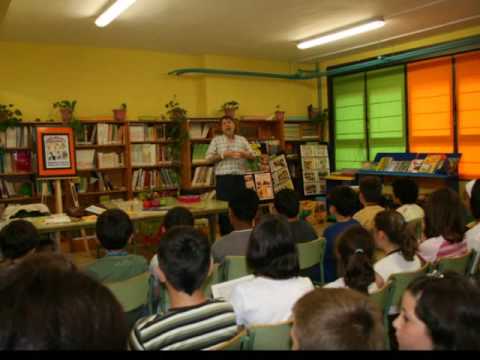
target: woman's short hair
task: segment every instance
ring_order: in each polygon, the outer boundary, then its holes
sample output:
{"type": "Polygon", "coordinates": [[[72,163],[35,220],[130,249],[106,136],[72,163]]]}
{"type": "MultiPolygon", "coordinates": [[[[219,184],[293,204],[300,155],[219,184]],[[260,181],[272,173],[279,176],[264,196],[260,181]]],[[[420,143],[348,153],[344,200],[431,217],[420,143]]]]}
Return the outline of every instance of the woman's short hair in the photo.
{"type": "Polygon", "coordinates": [[[450,272],[443,274],[439,274],[435,276],[427,275],[416,279],[408,286],[407,290],[416,300],[415,314],[427,327],[435,350],[480,350],[480,289],[473,281],[457,273],[450,272]]]}
{"type": "Polygon", "coordinates": [[[114,296],[105,286],[83,273],[76,270],[75,266],[61,255],[44,253],[33,255],[3,271],[0,276],[0,350],[126,350],[128,330],[123,309],[114,296]]]}
{"type": "Polygon", "coordinates": [[[293,330],[300,350],[385,350],[384,331],[381,310],[366,295],[350,289],[342,288],[318,288],[301,297],[293,307],[294,325],[293,330]]]}
{"type": "Polygon", "coordinates": [[[457,243],[462,241],[464,236],[465,228],[464,208],[459,196],[456,192],[449,188],[442,188],[431,193],[427,200],[425,208],[425,234],[427,238],[442,236],[446,240],[451,243],[457,243]]]}
{"type": "Polygon", "coordinates": [[[247,250],[246,259],[248,267],[252,270],[254,274],[264,276],[275,279],[285,279],[298,276],[299,272],[299,265],[298,250],[287,219],[281,215],[265,215],[252,231],[247,250]]]}

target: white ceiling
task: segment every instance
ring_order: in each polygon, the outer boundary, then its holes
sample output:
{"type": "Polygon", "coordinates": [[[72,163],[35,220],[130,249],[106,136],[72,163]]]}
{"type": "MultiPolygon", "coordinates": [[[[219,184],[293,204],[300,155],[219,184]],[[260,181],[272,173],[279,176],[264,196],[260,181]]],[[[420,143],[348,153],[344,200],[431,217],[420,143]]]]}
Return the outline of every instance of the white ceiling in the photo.
{"type": "Polygon", "coordinates": [[[107,28],[100,29],[93,24],[96,17],[111,4],[114,0],[0,0],[0,41],[16,41],[62,43],[102,47],[134,48],[194,54],[216,54],[267,58],[280,60],[307,61],[318,57],[333,56],[354,47],[385,45],[465,28],[480,24],[480,0],[162,0],[139,0],[107,28]],[[314,49],[299,51],[295,45],[298,41],[348,25],[381,16],[387,21],[384,28],[314,49]]]}

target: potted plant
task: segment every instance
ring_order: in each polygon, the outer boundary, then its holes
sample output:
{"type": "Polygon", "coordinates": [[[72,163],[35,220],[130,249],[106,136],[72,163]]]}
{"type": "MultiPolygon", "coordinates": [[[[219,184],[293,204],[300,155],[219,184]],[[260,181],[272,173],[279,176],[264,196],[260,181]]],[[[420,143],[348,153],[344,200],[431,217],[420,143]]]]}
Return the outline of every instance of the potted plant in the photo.
{"type": "Polygon", "coordinates": [[[125,121],[126,119],[127,104],[126,103],[122,103],[119,109],[113,109],[114,119],[117,121],[125,121]]]}
{"type": "Polygon", "coordinates": [[[69,126],[74,130],[75,134],[79,134],[83,131],[83,126],[79,120],[74,116],[74,112],[77,102],[76,100],[71,101],[67,100],[64,100],[53,103],[53,107],[59,109],[62,117],[62,121],[69,126]]]}
{"type": "Polygon", "coordinates": [[[283,121],[285,116],[285,111],[282,110],[280,105],[276,105],[275,118],[275,119],[279,121],[283,121]]]}
{"type": "Polygon", "coordinates": [[[7,128],[10,127],[17,125],[22,119],[21,120],[22,112],[17,108],[15,108],[13,104],[6,105],[0,104],[0,131],[6,131],[7,128]]]}
{"type": "Polygon", "coordinates": [[[171,147],[171,152],[173,159],[180,160],[181,145],[188,140],[189,136],[186,123],[187,119],[187,111],[180,106],[176,99],[176,96],[174,95],[173,99],[168,102],[165,106],[167,110],[167,116],[171,123],[167,128],[167,137],[173,141],[171,147]]]}
{"type": "Polygon", "coordinates": [[[231,118],[235,118],[235,113],[237,109],[238,111],[239,105],[240,104],[236,101],[232,100],[232,101],[227,102],[222,105],[222,108],[226,116],[230,116],[231,118]]]}

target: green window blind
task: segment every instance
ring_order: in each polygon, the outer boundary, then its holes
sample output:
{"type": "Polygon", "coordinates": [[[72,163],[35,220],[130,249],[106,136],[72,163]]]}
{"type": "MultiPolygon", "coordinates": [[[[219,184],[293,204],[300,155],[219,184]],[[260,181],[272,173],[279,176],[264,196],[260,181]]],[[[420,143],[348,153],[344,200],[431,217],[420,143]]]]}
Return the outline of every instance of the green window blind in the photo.
{"type": "Polygon", "coordinates": [[[335,118],[335,153],[336,169],[349,168],[357,168],[361,167],[362,163],[367,160],[367,154],[365,132],[365,116],[364,107],[365,103],[364,88],[364,74],[359,74],[337,77],[333,79],[333,95],[335,118]]]}
{"type": "Polygon", "coordinates": [[[374,159],[376,154],[380,152],[406,152],[405,119],[405,78],[403,65],[395,67],[369,72],[367,74],[367,103],[369,127],[369,154],[370,160],[374,159]]]}

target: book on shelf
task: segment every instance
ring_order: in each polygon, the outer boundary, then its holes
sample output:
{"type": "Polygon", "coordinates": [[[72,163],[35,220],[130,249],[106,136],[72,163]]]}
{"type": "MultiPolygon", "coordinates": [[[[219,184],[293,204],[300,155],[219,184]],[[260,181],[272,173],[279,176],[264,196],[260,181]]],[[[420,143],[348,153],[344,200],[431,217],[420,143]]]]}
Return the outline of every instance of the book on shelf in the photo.
{"type": "Polygon", "coordinates": [[[82,131],[76,133],[75,136],[75,140],[77,145],[93,145],[95,142],[97,128],[95,124],[83,124],[82,131]]]}
{"type": "Polygon", "coordinates": [[[133,142],[140,142],[145,141],[145,137],[144,126],[142,125],[130,125],[129,128],[130,141],[133,142]]]}
{"type": "Polygon", "coordinates": [[[304,139],[318,139],[319,137],[318,129],[317,128],[316,124],[310,123],[303,123],[301,127],[302,133],[301,138],[304,139]]]}
{"type": "Polygon", "coordinates": [[[8,148],[16,148],[29,147],[29,140],[30,130],[28,126],[17,126],[15,127],[8,127],[5,132],[0,132],[1,136],[0,137],[0,146],[8,148]]]}
{"type": "Polygon", "coordinates": [[[32,154],[30,150],[19,150],[11,152],[3,152],[0,156],[0,173],[27,173],[33,171],[32,166],[32,154]]]}
{"type": "Polygon", "coordinates": [[[442,154],[430,154],[425,157],[425,158],[419,170],[419,172],[426,173],[434,173],[437,169],[441,163],[442,160],[446,158],[446,155],[442,154]]]}
{"type": "Polygon", "coordinates": [[[76,155],[77,169],[81,170],[94,169],[95,167],[95,150],[93,149],[77,149],[76,151],[76,155]]]}
{"type": "Polygon", "coordinates": [[[270,200],[274,198],[273,184],[272,179],[271,173],[267,172],[265,173],[258,173],[254,174],[255,184],[256,190],[260,200],[270,200]]]}
{"type": "Polygon", "coordinates": [[[209,144],[193,144],[192,157],[192,161],[205,161],[206,157],[207,149],[208,151],[209,144]]]}
{"type": "Polygon", "coordinates": [[[198,166],[200,167],[196,167],[192,181],[192,187],[213,186],[213,179],[214,181],[213,172],[213,167],[211,166],[198,166]]]}
{"type": "Polygon", "coordinates": [[[6,199],[16,197],[33,197],[33,183],[28,181],[11,181],[2,179],[0,182],[0,194],[1,198],[6,199]]]}
{"type": "Polygon", "coordinates": [[[172,147],[167,145],[160,145],[158,146],[159,154],[159,159],[158,157],[159,162],[164,162],[173,161],[174,158],[173,153],[172,147]]]}
{"type": "Polygon", "coordinates": [[[189,132],[190,138],[195,139],[205,139],[213,136],[213,131],[216,126],[215,124],[207,123],[197,123],[191,122],[189,132]]]}
{"type": "Polygon", "coordinates": [[[112,168],[123,167],[124,165],[123,153],[109,152],[98,152],[97,155],[97,159],[98,169],[112,168]]]}
{"type": "Polygon", "coordinates": [[[102,145],[110,145],[123,144],[123,135],[124,127],[121,125],[115,125],[103,123],[99,123],[97,126],[97,144],[102,145]]]}
{"type": "Polygon", "coordinates": [[[284,134],[285,140],[295,140],[300,139],[301,135],[301,128],[300,124],[291,124],[285,123],[284,126],[284,134]]]}
{"type": "Polygon", "coordinates": [[[153,166],[157,165],[157,160],[156,156],[157,146],[156,144],[131,144],[131,161],[133,166],[153,166]]]}
{"type": "Polygon", "coordinates": [[[422,159],[414,159],[412,160],[411,161],[408,170],[408,172],[416,173],[420,172],[420,171],[423,161],[422,159]]]}

